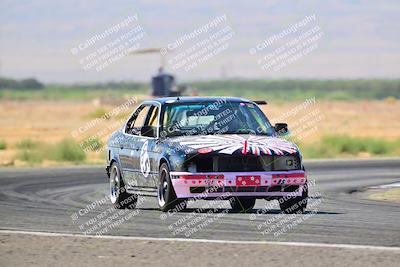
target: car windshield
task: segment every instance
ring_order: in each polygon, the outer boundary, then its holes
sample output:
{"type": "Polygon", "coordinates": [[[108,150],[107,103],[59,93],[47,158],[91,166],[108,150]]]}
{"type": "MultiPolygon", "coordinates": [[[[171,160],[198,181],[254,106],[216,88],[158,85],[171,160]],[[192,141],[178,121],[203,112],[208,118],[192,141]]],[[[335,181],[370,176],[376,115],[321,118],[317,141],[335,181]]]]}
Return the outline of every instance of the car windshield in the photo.
{"type": "Polygon", "coordinates": [[[197,135],[204,134],[246,134],[265,135],[272,136],[274,132],[269,121],[259,108],[255,104],[247,102],[204,102],[200,103],[175,103],[167,105],[164,111],[162,128],[165,136],[197,135]]]}

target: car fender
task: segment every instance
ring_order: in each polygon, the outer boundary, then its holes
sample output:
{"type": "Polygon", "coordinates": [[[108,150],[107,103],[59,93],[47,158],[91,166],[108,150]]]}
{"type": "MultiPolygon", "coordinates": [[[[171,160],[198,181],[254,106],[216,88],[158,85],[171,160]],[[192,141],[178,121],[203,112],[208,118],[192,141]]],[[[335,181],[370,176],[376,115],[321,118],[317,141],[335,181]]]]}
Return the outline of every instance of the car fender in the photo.
{"type": "Polygon", "coordinates": [[[163,153],[159,155],[158,158],[157,163],[158,161],[158,169],[164,161],[165,162],[166,162],[168,166],[168,169],[171,170],[171,167],[169,154],[165,153],[163,153]]]}

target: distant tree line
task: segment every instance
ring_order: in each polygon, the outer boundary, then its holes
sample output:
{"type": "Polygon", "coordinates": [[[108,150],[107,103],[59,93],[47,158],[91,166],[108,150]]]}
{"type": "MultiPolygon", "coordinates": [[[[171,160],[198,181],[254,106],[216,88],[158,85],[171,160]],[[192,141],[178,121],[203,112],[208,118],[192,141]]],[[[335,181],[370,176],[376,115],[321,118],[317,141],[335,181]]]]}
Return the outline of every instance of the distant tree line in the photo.
{"type": "MultiPolygon", "coordinates": [[[[192,90],[187,92],[188,94],[195,93],[201,95],[237,96],[252,99],[281,99],[285,100],[296,99],[301,99],[314,96],[320,98],[349,100],[356,99],[383,99],[389,97],[400,98],[400,79],[384,79],[322,80],[283,79],[279,80],[251,80],[232,79],[228,80],[211,80],[186,82],[185,84],[192,90]]],[[[130,81],[114,81],[93,83],[57,84],[43,84],[34,78],[19,80],[0,78],[0,89],[16,91],[28,91],[46,88],[44,93],[81,92],[99,92],[112,91],[116,93],[120,92],[126,94],[127,91],[133,94],[138,93],[147,93],[150,86],[149,83],[130,81]]]]}
{"type": "Polygon", "coordinates": [[[124,81],[107,81],[109,82],[88,83],[76,83],[68,85],[58,84],[54,86],[59,87],[75,88],[86,89],[91,89],[95,90],[100,89],[98,90],[105,89],[130,89],[135,90],[140,89],[147,85],[148,84],[142,82],[124,81]]]}
{"type": "Polygon", "coordinates": [[[309,96],[323,97],[334,99],[382,99],[388,97],[393,97],[400,98],[400,79],[383,79],[335,80],[309,80],[288,79],[284,80],[225,80],[201,81],[188,83],[193,87],[203,94],[220,94],[224,92],[231,95],[248,97],[254,96],[279,98],[286,99],[301,98],[309,96]]]}
{"type": "Polygon", "coordinates": [[[37,80],[33,78],[18,80],[6,78],[1,78],[0,76],[0,89],[22,89],[27,90],[25,89],[32,90],[36,90],[44,88],[43,84],[37,80]]]}

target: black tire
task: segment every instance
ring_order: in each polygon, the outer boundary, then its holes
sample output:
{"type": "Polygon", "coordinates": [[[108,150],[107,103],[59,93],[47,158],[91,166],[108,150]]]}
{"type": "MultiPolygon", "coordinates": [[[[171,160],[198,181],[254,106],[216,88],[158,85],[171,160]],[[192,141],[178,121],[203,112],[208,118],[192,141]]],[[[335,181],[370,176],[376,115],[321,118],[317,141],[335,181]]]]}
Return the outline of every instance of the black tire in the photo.
{"type": "Polygon", "coordinates": [[[110,198],[111,202],[116,209],[127,209],[125,208],[134,209],[136,206],[138,197],[137,194],[133,194],[127,193],[124,184],[121,174],[119,166],[115,162],[111,165],[110,172],[110,198]]]}
{"type": "Polygon", "coordinates": [[[280,208],[283,213],[290,214],[301,214],[305,212],[307,206],[308,196],[308,186],[306,182],[305,186],[306,185],[303,190],[302,196],[298,197],[289,198],[285,200],[284,198],[280,199],[279,200],[280,208]]]}
{"type": "Polygon", "coordinates": [[[170,177],[168,165],[164,163],[160,165],[159,174],[159,181],[157,189],[157,197],[159,209],[164,212],[172,210],[177,212],[185,210],[187,205],[187,199],[178,199],[174,190],[170,177]]]}
{"type": "Polygon", "coordinates": [[[231,211],[234,212],[242,212],[244,213],[249,211],[253,209],[255,205],[256,199],[254,198],[245,198],[237,197],[233,197],[230,199],[231,211]]]}

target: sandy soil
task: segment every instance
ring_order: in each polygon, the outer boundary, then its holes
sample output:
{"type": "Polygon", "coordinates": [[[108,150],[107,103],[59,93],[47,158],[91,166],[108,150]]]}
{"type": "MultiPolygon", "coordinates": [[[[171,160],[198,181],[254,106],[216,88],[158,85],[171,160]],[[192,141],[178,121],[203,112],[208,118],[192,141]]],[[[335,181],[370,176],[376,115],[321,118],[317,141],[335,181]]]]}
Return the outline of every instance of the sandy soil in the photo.
{"type": "MultiPolygon", "coordinates": [[[[24,138],[31,138],[50,142],[57,141],[65,137],[71,137],[71,132],[93,119],[87,116],[101,107],[108,111],[119,105],[102,104],[95,101],[80,102],[62,101],[2,101],[0,104],[0,138],[5,139],[8,143],[12,144],[24,138]]],[[[300,110],[296,115],[285,117],[285,121],[291,125],[316,109],[324,117],[318,124],[318,130],[315,135],[309,136],[308,141],[312,142],[321,135],[345,133],[354,136],[373,136],[394,139],[400,137],[400,101],[391,102],[387,101],[359,101],[355,102],[339,101],[318,101],[300,110]]],[[[290,102],[286,103],[271,103],[262,107],[264,111],[270,118],[274,122],[297,107],[302,102],[290,102]]],[[[123,112],[95,126],[94,132],[125,117],[134,109],[135,105],[132,105],[127,112],[123,112]]]]}
{"type": "Polygon", "coordinates": [[[303,247],[259,244],[252,245],[246,244],[228,244],[158,241],[149,241],[106,239],[101,239],[81,237],[60,237],[38,236],[22,234],[8,234],[0,233],[0,266],[7,266],[137,266],[269,266],[360,266],[364,267],[373,266],[397,266],[400,261],[400,251],[393,251],[369,249],[329,248],[311,247],[303,247]]]}
{"type": "Polygon", "coordinates": [[[364,197],[369,199],[381,201],[385,201],[400,204],[400,188],[396,187],[398,188],[389,188],[373,189],[369,189],[366,191],[362,193],[364,197]]]}
{"type": "MultiPolygon", "coordinates": [[[[7,150],[0,150],[0,165],[5,165],[13,159],[16,151],[15,144],[26,138],[41,141],[48,143],[53,143],[67,137],[72,138],[79,142],[91,136],[96,136],[105,142],[111,132],[119,128],[130,112],[135,108],[135,104],[131,105],[128,109],[106,120],[102,120],[82,133],[77,130],[87,127],[88,123],[95,119],[91,114],[100,108],[109,111],[118,106],[119,102],[111,103],[102,103],[98,101],[17,101],[1,100],[0,105],[0,138],[7,142],[7,150]],[[78,135],[72,135],[74,131],[78,131],[78,135]]],[[[332,134],[347,134],[352,136],[363,137],[367,136],[385,138],[391,140],[400,137],[400,101],[321,101],[317,100],[315,104],[310,104],[300,109],[302,102],[272,102],[262,108],[272,122],[288,122],[292,134],[301,136],[300,141],[306,143],[312,143],[318,141],[323,135],[332,134]],[[305,124],[307,128],[302,129],[305,124]]],[[[127,100],[120,100],[121,104],[127,100]]],[[[103,156],[93,156],[99,158],[103,156]]]]}

